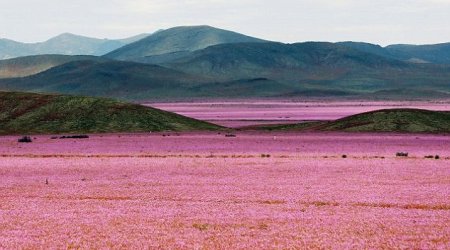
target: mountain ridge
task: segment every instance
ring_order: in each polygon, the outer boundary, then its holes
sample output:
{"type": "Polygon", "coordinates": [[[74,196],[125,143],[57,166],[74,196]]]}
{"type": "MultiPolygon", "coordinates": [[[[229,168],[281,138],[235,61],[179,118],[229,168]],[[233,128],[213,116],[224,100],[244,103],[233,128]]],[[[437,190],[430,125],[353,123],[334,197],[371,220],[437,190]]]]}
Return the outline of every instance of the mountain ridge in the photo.
{"type": "Polygon", "coordinates": [[[206,25],[200,25],[198,26],[179,26],[157,32],[143,39],[120,48],[105,55],[106,58],[121,60],[129,60],[134,61],[151,56],[160,56],[166,54],[185,52],[190,52],[208,47],[214,45],[226,43],[251,42],[267,42],[264,40],[248,36],[235,32],[217,28],[206,25]]]}
{"type": "Polygon", "coordinates": [[[174,99],[220,97],[232,98],[237,97],[285,98],[306,97],[354,97],[369,98],[383,96],[383,91],[391,91],[391,99],[429,97],[446,98],[450,93],[450,65],[420,64],[410,63],[395,59],[388,58],[346,47],[338,44],[321,42],[312,42],[292,44],[267,43],[236,43],[216,45],[192,52],[170,63],[159,65],[102,59],[106,61],[74,61],[50,69],[39,74],[21,78],[0,79],[0,89],[5,90],[90,95],[118,98],[123,100],[142,101],[154,99],[174,99]]]}
{"type": "Polygon", "coordinates": [[[127,38],[121,39],[101,39],[67,33],[63,33],[42,42],[30,43],[23,43],[7,39],[0,39],[0,59],[9,59],[26,56],[51,54],[72,55],[93,55],[100,56],[123,46],[127,44],[142,39],[150,34],[141,34],[127,38]]]}
{"type": "Polygon", "coordinates": [[[400,60],[384,57],[333,43],[319,42],[306,42],[293,44],[271,43],[247,43],[215,45],[202,50],[196,51],[185,57],[163,65],[191,74],[206,76],[224,81],[257,78],[265,78],[287,84],[293,87],[301,87],[300,90],[317,89],[340,91],[345,90],[362,94],[366,92],[373,92],[388,89],[400,88],[423,89],[430,88],[437,91],[450,91],[450,66],[444,65],[425,65],[405,62],[400,60]]]}
{"type": "MultiPolygon", "coordinates": [[[[127,38],[119,39],[102,39],[72,34],[67,32],[58,35],[42,42],[28,43],[24,43],[5,38],[0,38],[0,60],[14,58],[24,56],[48,54],[83,55],[94,55],[99,56],[104,55],[109,58],[114,59],[151,63],[164,63],[168,61],[163,55],[173,58],[175,53],[189,52],[205,48],[209,46],[226,43],[243,42],[270,42],[270,41],[248,36],[243,34],[206,25],[200,25],[196,26],[179,26],[157,31],[152,33],[145,33],[127,38]],[[210,41],[198,41],[198,46],[188,46],[186,41],[178,44],[165,41],[173,49],[152,45],[147,46],[147,50],[151,49],[145,53],[137,53],[130,55],[128,50],[136,50],[136,47],[126,47],[126,46],[151,36],[158,39],[169,34],[173,37],[175,33],[184,30],[192,34],[203,29],[211,35],[210,41]],[[82,49],[71,47],[62,49],[58,47],[73,40],[81,40],[88,41],[91,45],[82,49]],[[220,40],[220,37],[215,37],[218,33],[231,35],[238,40],[220,40]],[[219,39],[214,42],[214,38],[219,39]],[[155,51],[151,51],[152,46],[155,51]]],[[[431,44],[418,45],[414,44],[394,44],[383,46],[366,42],[343,41],[336,43],[364,51],[405,61],[420,63],[450,64],[450,42],[431,44]]],[[[79,46],[83,47],[82,43],[78,43],[79,46]]],[[[142,43],[133,46],[142,46],[142,43]]],[[[141,52],[146,50],[141,48],[141,52]]]]}

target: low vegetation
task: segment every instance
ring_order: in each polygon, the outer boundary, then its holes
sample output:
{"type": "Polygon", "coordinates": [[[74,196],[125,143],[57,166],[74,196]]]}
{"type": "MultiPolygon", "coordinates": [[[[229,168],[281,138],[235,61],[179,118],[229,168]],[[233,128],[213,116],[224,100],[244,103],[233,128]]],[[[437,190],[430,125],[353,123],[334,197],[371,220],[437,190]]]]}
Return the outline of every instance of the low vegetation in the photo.
{"type": "Polygon", "coordinates": [[[450,112],[446,111],[435,111],[416,109],[386,109],[359,114],[328,122],[324,121],[312,122],[307,122],[295,124],[267,125],[263,125],[246,127],[245,129],[250,130],[283,131],[329,131],[352,132],[387,132],[410,133],[450,133],[450,112]]]}
{"type": "Polygon", "coordinates": [[[139,105],[121,102],[109,99],[86,97],[79,97],[59,95],[45,95],[25,93],[9,92],[0,92],[0,134],[42,134],[63,133],[74,134],[95,133],[128,132],[173,131],[202,130],[212,130],[219,129],[220,127],[209,123],[196,120],[172,113],[139,105]]]}
{"type": "Polygon", "coordinates": [[[19,144],[20,143],[31,143],[32,141],[31,137],[28,136],[24,136],[18,139],[19,144]]]}
{"type": "Polygon", "coordinates": [[[444,111],[434,111],[415,109],[391,109],[387,110],[381,110],[359,114],[334,121],[318,127],[315,129],[323,131],[334,131],[357,132],[391,132],[414,133],[450,133],[450,112],[444,111]]]}
{"type": "Polygon", "coordinates": [[[408,157],[409,155],[409,153],[405,152],[397,152],[396,155],[398,157],[408,157]]]}
{"type": "Polygon", "coordinates": [[[72,135],[70,136],[62,136],[58,138],[60,139],[87,139],[90,137],[87,135],[72,135]]]}
{"type": "Polygon", "coordinates": [[[251,130],[272,131],[298,131],[307,130],[313,128],[317,126],[326,124],[328,122],[324,121],[313,121],[309,122],[305,122],[293,124],[281,124],[261,125],[253,125],[241,128],[241,129],[246,130],[251,130]]]}

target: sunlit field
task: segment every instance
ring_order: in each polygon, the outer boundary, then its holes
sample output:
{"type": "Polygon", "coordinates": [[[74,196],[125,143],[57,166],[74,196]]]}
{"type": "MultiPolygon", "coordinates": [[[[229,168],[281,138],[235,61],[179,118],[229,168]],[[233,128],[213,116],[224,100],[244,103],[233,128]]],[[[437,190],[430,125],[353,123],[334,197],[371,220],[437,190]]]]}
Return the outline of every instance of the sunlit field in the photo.
{"type": "Polygon", "coordinates": [[[450,247],[450,137],[433,135],[359,134],[327,133],[272,133],[240,132],[231,137],[214,132],[208,133],[109,135],[92,136],[88,139],[52,139],[48,136],[36,136],[32,144],[19,144],[14,136],[0,137],[0,249],[53,247],[58,248],[218,248],[222,249],[255,248],[404,248],[430,249],[450,247]],[[396,152],[409,152],[408,157],[397,157],[396,152]]]}

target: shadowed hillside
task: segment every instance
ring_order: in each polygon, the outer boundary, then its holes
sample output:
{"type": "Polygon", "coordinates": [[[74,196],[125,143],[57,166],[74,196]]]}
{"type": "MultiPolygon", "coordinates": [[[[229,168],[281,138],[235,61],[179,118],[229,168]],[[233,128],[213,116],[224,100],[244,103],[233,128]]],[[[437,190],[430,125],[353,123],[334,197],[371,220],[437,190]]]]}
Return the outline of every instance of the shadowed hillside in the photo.
{"type": "Polygon", "coordinates": [[[391,45],[386,47],[387,50],[398,58],[401,58],[405,60],[434,63],[441,64],[450,64],[450,43],[442,43],[444,44],[424,45],[391,45]]]}
{"type": "Polygon", "coordinates": [[[160,66],[129,62],[115,61],[76,61],[55,67],[39,74],[23,78],[7,79],[0,79],[0,89],[6,91],[22,91],[46,93],[56,93],[108,97],[113,97],[118,99],[138,101],[138,100],[174,99],[213,97],[267,97],[295,92],[297,89],[278,82],[263,78],[246,79],[234,81],[218,82],[212,78],[196,76],[160,66]]]}
{"type": "Polygon", "coordinates": [[[160,110],[139,105],[120,102],[108,99],[57,95],[45,95],[11,92],[0,92],[0,134],[40,134],[69,133],[91,133],[169,131],[202,130],[212,130],[220,128],[211,124],[160,110]]]}
{"type": "Polygon", "coordinates": [[[399,69],[409,68],[411,65],[398,61],[367,53],[330,43],[316,42],[309,42],[307,43],[292,44],[272,43],[251,43],[225,44],[213,46],[194,52],[167,65],[187,72],[214,76],[229,79],[235,79],[258,76],[272,76],[273,78],[294,79],[301,77],[306,77],[320,79],[326,79],[348,73],[353,69],[382,69],[386,68],[399,69]],[[296,75],[290,76],[285,73],[292,73],[296,75]],[[318,74],[321,70],[323,74],[318,74]]]}
{"type": "Polygon", "coordinates": [[[56,93],[93,96],[110,97],[132,100],[140,100],[149,98],[180,97],[187,96],[192,93],[188,92],[188,89],[202,81],[202,78],[198,78],[178,71],[154,65],[150,65],[130,62],[110,61],[103,62],[91,61],[76,61],[55,67],[39,74],[23,78],[9,79],[0,80],[0,89],[7,91],[23,91],[47,93],[56,93]]]}
{"type": "Polygon", "coordinates": [[[369,43],[361,42],[353,42],[349,41],[347,42],[342,42],[336,43],[336,44],[344,46],[364,52],[370,53],[372,54],[381,56],[393,59],[397,59],[402,60],[405,58],[397,58],[395,55],[391,54],[389,50],[379,45],[369,43]]]}

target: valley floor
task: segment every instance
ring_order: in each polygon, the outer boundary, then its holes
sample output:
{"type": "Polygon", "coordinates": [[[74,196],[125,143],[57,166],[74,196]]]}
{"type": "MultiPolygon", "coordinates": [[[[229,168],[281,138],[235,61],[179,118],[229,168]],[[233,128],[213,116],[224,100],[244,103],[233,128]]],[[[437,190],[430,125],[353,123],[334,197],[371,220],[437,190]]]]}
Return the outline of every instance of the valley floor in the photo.
{"type": "Polygon", "coordinates": [[[194,118],[211,122],[222,126],[235,128],[254,125],[269,124],[285,124],[317,120],[336,120],[348,116],[381,109],[404,108],[414,108],[441,111],[450,110],[450,100],[434,101],[298,101],[274,100],[262,100],[247,100],[200,102],[158,103],[149,103],[145,105],[154,107],[194,118]]]}
{"type": "Polygon", "coordinates": [[[48,136],[36,136],[32,143],[18,144],[16,136],[0,137],[0,249],[33,248],[217,248],[221,249],[258,248],[393,248],[440,249],[450,248],[450,136],[426,135],[315,133],[273,133],[239,132],[233,137],[212,133],[94,135],[87,139],[52,139],[48,136]],[[395,157],[396,152],[409,152],[408,158],[395,157]],[[439,155],[439,159],[424,159],[428,155],[439,155]]]}

